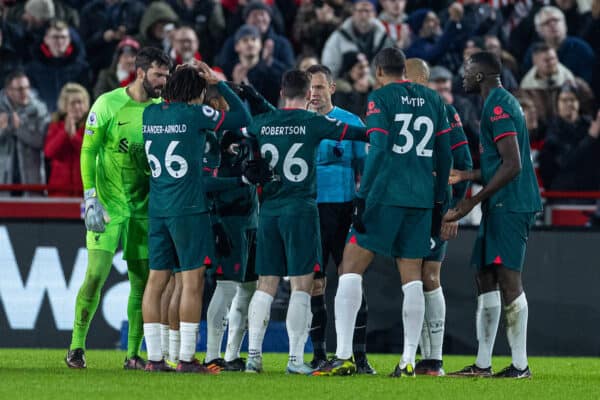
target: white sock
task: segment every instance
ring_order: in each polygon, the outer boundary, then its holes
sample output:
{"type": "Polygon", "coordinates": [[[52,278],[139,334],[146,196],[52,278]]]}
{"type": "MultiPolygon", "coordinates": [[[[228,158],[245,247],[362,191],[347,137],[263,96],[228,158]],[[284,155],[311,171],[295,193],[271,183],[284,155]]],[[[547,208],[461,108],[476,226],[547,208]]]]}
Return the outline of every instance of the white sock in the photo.
{"type": "Polygon", "coordinates": [[[509,344],[511,348],[512,358],[512,363],[517,369],[521,370],[525,369],[528,365],[526,349],[528,314],[528,303],[524,292],[505,308],[507,324],[507,335],[509,344]]]}
{"type": "Polygon", "coordinates": [[[249,338],[248,353],[248,357],[256,357],[262,355],[262,345],[270,318],[270,314],[271,304],[274,297],[265,292],[257,290],[254,294],[250,303],[248,313],[249,338]]]}
{"type": "Polygon", "coordinates": [[[158,362],[162,360],[161,339],[161,323],[144,323],[143,328],[146,344],[148,360],[158,362]]]}
{"type": "MultiPolygon", "coordinates": [[[[419,343],[419,347],[421,352],[421,356],[423,360],[430,359],[431,349],[431,342],[429,334],[429,328],[425,317],[422,326],[420,339],[419,343]]],[[[426,310],[427,313],[427,307],[426,310]]]]}
{"type": "Polygon", "coordinates": [[[404,345],[402,357],[400,363],[400,367],[403,368],[409,363],[414,367],[415,363],[416,353],[422,328],[424,318],[425,304],[423,292],[423,285],[422,281],[412,281],[402,286],[404,297],[402,315],[404,330],[404,345]]]}
{"type": "Polygon", "coordinates": [[[163,358],[163,359],[167,360],[169,353],[169,325],[167,324],[161,324],[160,327],[161,347],[163,358]]]}
{"type": "Polygon", "coordinates": [[[236,290],[237,282],[231,281],[217,281],[216,287],[207,310],[207,348],[205,358],[207,362],[221,357],[221,347],[224,334],[227,323],[227,316],[236,290]]]}
{"type": "Polygon", "coordinates": [[[446,306],[443,292],[441,287],[429,292],[424,292],[425,308],[425,323],[428,327],[428,334],[430,341],[430,352],[427,359],[442,360],[442,351],[444,334],[446,310],[446,306]]]}
{"type": "Polygon", "coordinates": [[[291,294],[286,319],[286,325],[289,341],[289,361],[294,364],[304,364],[304,348],[307,340],[312,319],[311,306],[311,294],[301,291],[292,291],[291,294]]]}
{"type": "Polygon", "coordinates": [[[337,342],[336,357],[340,359],[350,359],[353,353],[353,338],[356,319],[362,300],[362,275],[354,273],[349,273],[340,276],[334,304],[335,320],[337,342]]]}
{"type": "Polygon", "coordinates": [[[168,346],[169,352],[168,360],[176,364],[179,360],[180,344],[180,330],[175,330],[169,329],[169,342],[168,346]]]}
{"type": "Polygon", "coordinates": [[[180,347],[179,360],[185,362],[191,362],[194,358],[198,336],[199,327],[198,323],[194,322],[191,323],[187,322],[180,322],[180,332],[181,342],[180,347]]]}
{"type": "Polygon", "coordinates": [[[225,360],[229,362],[240,357],[240,350],[244,335],[247,329],[248,319],[248,311],[249,305],[256,288],[256,282],[247,282],[238,285],[236,294],[233,300],[228,317],[228,338],[225,355],[225,360]]]}
{"type": "Polygon", "coordinates": [[[501,313],[501,302],[500,291],[496,290],[478,295],[478,302],[476,314],[476,326],[478,345],[478,351],[475,363],[479,368],[487,368],[491,366],[491,359],[501,313]]]}

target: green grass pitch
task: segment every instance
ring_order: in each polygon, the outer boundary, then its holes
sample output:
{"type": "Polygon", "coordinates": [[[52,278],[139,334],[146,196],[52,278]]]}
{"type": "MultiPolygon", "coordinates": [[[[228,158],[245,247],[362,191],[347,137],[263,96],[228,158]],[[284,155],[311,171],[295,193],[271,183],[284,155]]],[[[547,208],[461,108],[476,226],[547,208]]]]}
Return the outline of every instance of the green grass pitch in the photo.
{"type": "MultiPolygon", "coordinates": [[[[264,359],[265,373],[258,375],[239,373],[223,373],[213,376],[148,373],[140,371],[125,371],[121,369],[124,353],[119,351],[87,351],[88,370],[68,370],[63,361],[65,350],[0,349],[0,399],[35,399],[82,400],[145,399],[149,400],[190,399],[210,400],[217,399],[256,399],[265,400],[288,399],[316,400],[329,399],[351,400],[392,399],[495,399],[525,400],[542,399],[600,399],[600,358],[566,358],[532,357],[529,362],[534,375],[532,379],[519,381],[511,380],[445,378],[424,377],[393,379],[386,377],[399,358],[394,355],[371,355],[369,359],[378,372],[378,376],[322,377],[290,376],[283,373],[287,356],[283,354],[265,354],[264,359]]],[[[473,362],[473,356],[447,356],[445,360],[445,369],[450,372],[473,362]]],[[[497,371],[511,362],[505,357],[495,357],[494,366],[497,371]]]]}

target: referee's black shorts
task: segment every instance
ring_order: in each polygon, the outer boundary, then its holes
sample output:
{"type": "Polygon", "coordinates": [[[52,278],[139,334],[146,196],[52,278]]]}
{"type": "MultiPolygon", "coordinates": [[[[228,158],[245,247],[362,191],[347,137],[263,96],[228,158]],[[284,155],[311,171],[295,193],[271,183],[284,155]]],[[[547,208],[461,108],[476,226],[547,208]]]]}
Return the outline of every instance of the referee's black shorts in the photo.
{"type": "Polygon", "coordinates": [[[322,252],[322,267],[320,271],[315,273],[315,279],[323,278],[326,275],[325,270],[331,256],[336,267],[341,264],[346,239],[351,223],[351,218],[353,207],[352,201],[348,202],[336,203],[318,203],[322,252]]]}

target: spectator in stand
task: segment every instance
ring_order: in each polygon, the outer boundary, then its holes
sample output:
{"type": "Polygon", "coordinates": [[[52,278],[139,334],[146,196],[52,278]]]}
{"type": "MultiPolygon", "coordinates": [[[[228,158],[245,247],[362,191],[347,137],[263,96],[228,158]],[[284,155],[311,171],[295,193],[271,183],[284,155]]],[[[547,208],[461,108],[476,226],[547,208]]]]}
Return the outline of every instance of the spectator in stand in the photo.
{"type": "MultiPolygon", "coordinates": [[[[512,80],[517,84],[516,77],[521,75],[519,75],[519,67],[516,59],[508,52],[503,49],[500,41],[497,36],[489,35],[485,35],[483,44],[484,48],[482,49],[493,53],[497,55],[500,59],[502,63],[503,71],[506,75],[505,69],[512,75],[512,80]]],[[[503,80],[503,86],[504,84],[504,79],[503,80]]]]}
{"type": "Polygon", "coordinates": [[[155,47],[169,52],[171,46],[168,34],[174,29],[175,25],[178,21],[178,16],[168,4],[161,2],[152,2],[146,9],[141,19],[139,27],[139,32],[136,38],[142,47],[155,47]]]}
{"type": "Polygon", "coordinates": [[[285,33],[284,18],[281,13],[274,0],[221,0],[225,10],[226,30],[228,35],[233,36],[239,27],[245,23],[248,23],[247,18],[247,14],[248,6],[252,5],[255,6],[263,5],[267,7],[270,15],[271,25],[275,33],[279,35],[284,35],[285,33]]]}
{"type": "MultiPolygon", "coordinates": [[[[592,67],[595,62],[595,55],[592,49],[586,42],[579,38],[575,37],[567,36],[567,32],[564,14],[558,8],[551,6],[545,6],[536,14],[534,18],[536,30],[545,43],[556,50],[560,62],[566,66],[574,75],[583,79],[587,82],[591,84],[592,76],[592,67]]],[[[527,52],[524,62],[524,66],[525,70],[531,69],[533,44],[527,52]]]]}
{"type": "Polygon", "coordinates": [[[22,19],[37,18],[37,16],[45,14],[51,11],[52,15],[50,18],[54,18],[63,20],[71,26],[78,28],[80,25],[80,21],[78,12],[63,1],[59,0],[29,0],[25,1],[19,1],[8,11],[6,18],[13,23],[20,23],[22,19]]]}
{"type": "MultiPolygon", "coordinates": [[[[255,1],[248,4],[244,10],[244,19],[246,24],[258,28],[263,46],[267,49],[271,49],[269,56],[280,65],[284,65],[286,70],[292,68],[295,63],[294,53],[290,42],[284,37],[275,33],[271,25],[271,17],[272,9],[267,5],[259,1],[255,1]]],[[[221,68],[226,76],[231,77],[234,67],[240,62],[236,48],[235,34],[226,40],[219,55],[216,60],[215,64],[221,68]]]]}
{"type": "Polygon", "coordinates": [[[296,17],[293,34],[294,40],[299,44],[301,53],[310,54],[321,54],[326,40],[338,27],[343,22],[342,15],[336,14],[336,10],[327,1],[321,0],[316,0],[303,3],[300,8],[296,17]]]}
{"type": "Polygon", "coordinates": [[[545,137],[546,129],[541,121],[540,121],[535,103],[530,97],[525,94],[520,93],[516,96],[524,112],[526,125],[529,133],[530,146],[532,150],[532,158],[534,162],[534,165],[537,169],[537,160],[539,152],[543,146],[545,137]]]}
{"type": "Polygon", "coordinates": [[[353,0],[353,15],[344,21],[340,28],[333,32],[327,40],[324,47],[321,58],[322,64],[328,66],[332,72],[333,78],[339,78],[344,54],[350,52],[359,52],[364,54],[370,62],[377,53],[382,49],[388,47],[394,47],[395,43],[387,34],[384,26],[376,17],[375,1],[361,0],[353,0]]]}
{"type": "Polygon", "coordinates": [[[16,47],[20,45],[20,38],[18,35],[18,29],[7,22],[0,19],[0,82],[4,82],[5,77],[12,71],[22,68],[23,61],[16,47]]]}
{"type": "Polygon", "coordinates": [[[584,22],[584,17],[580,11],[579,6],[577,0],[553,0],[554,4],[561,10],[564,15],[567,28],[567,35],[572,36],[580,36],[580,32],[584,22]]]}
{"type": "Polygon", "coordinates": [[[6,78],[4,88],[0,93],[0,183],[5,184],[17,183],[26,184],[45,184],[45,176],[42,152],[49,116],[46,106],[31,91],[29,80],[23,71],[16,70],[9,74],[6,78]]]}
{"type": "Polygon", "coordinates": [[[48,26],[42,43],[34,54],[34,60],[26,65],[26,71],[33,87],[37,89],[40,98],[46,105],[51,113],[55,111],[57,99],[61,89],[67,82],[77,82],[88,88],[90,82],[89,65],[78,57],[82,49],[72,42],[69,29],[65,21],[53,20],[48,26]]]}
{"type": "Polygon", "coordinates": [[[598,190],[600,183],[600,169],[597,164],[600,157],[600,112],[597,113],[593,122],[590,117],[580,115],[579,100],[575,88],[572,84],[568,83],[561,88],[558,98],[557,106],[558,114],[549,124],[545,142],[539,156],[540,174],[545,188],[551,190],[598,190]]]}
{"type": "Polygon", "coordinates": [[[278,104],[281,78],[288,67],[273,57],[273,41],[269,40],[262,46],[260,32],[254,25],[244,25],[238,29],[235,35],[235,49],[239,61],[235,66],[230,76],[233,81],[238,84],[250,84],[272,104],[278,104]]]}
{"type": "Polygon", "coordinates": [[[312,55],[302,55],[298,57],[297,68],[302,71],[306,71],[311,66],[319,64],[319,62],[318,58],[312,55]]]}
{"type": "Polygon", "coordinates": [[[502,30],[503,20],[502,13],[499,8],[492,7],[487,1],[475,0],[460,0],[453,3],[446,9],[438,13],[442,21],[445,22],[449,19],[452,13],[452,9],[458,5],[462,5],[462,15],[461,24],[466,36],[462,39],[465,40],[469,37],[489,35],[499,37],[504,40],[504,34],[502,30]]]}
{"type": "Polygon", "coordinates": [[[111,67],[101,70],[93,90],[94,98],[98,98],[102,94],[117,88],[127,86],[135,80],[135,58],[140,48],[139,42],[130,37],[126,37],[119,42],[111,67]]]}
{"type": "Polygon", "coordinates": [[[125,36],[135,36],[138,32],[141,19],[146,7],[140,0],[93,0],[85,5],[80,13],[81,19],[80,33],[85,43],[88,55],[88,61],[96,77],[100,70],[109,67],[118,44],[125,36]]]}
{"type": "Polygon", "coordinates": [[[82,195],[82,184],[80,168],[80,156],[86,118],[89,109],[90,101],[87,90],[81,85],[74,83],[67,83],[61,90],[58,101],[58,111],[52,115],[52,120],[48,127],[48,132],[44,146],[44,154],[50,162],[50,173],[48,181],[48,185],[57,185],[61,187],[47,192],[49,196],[65,197],[82,195]]]}
{"type": "Polygon", "coordinates": [[[463,125],[463,129],[468,139],[470,151],[472,155],[473,160],[477,162],[476,165],[479,165],[479,143],[480,113],[477,107],[469,100],[463,96],[459,95],[453,93],[453,75],[448,69],[442,66],[435,66],[430,69],[429,87],[437,92],[443,99],[445,103],[452,105],[456,108],[461,118],[463,125]]]}
{"type": "MultiPolygon", "coordinates": [[[[460,66],[460,62],[456,61],[456,51],[462,52],[464,34],[461,23],[463,15],[463,7],[458,3],[454,3],[449,10],[449,19],[443,31],[440,26],[440,21],[437,15],[430,9],[420,9],[413,12],[408,19],[408,23],[414,36],[411,46],[406,49],[406,58],[420,58],[431,64],[442,64],[455,71],[460,66]]],[[[461,56],[457,57],[462,60],[461,56]]]]}
{"type": "Polygon", "coordinates": [[[199,51],[199,41],[195,31],[190,26],[184,26],[177,29],[174,34],[173,47],[170,53],[170,57],[174,60],[174,65],[178,65],[191,62],[194,60],[202,61],[203,57],[199,51]]]}
{"type": "Polygon", "coordinates": [[[368,96],[373,89],[374,84],[374,80],[371,74],[369,62],[365,54],[356,52],[348,52],[343,55],[340,73],[340,77],[336,82],[336,91],[333,96],[335,104],[344,109],[364,119],[367,111],[368,96]]]}
{"type": "Polygon", "coordinates": [[[592,87],[598,101],[597,106],[600,106],[600,29],[600,0],[593,0],[591,12],[587,13],[581,34],[582,38],[592,47],[596,55],[595,65],[593,66],[592,87]]]}
{"type": "Polygon", "coordinates": [[[405,12],[406,0],[380,0],[382,10],[378,17],[386,29],[388,36],[395,41],[397,47],[404,49],[410,45],[411,41],[411,35],[410,28],[406,22],[407,16],[405,12]]]}
{"type": "Polygon", "coordinates": [[[556,98],[561,87],[568,82],[575,83],[575,87],[578,92],[578,96],[580,103],[580,109],[586,114],[591,114],[593,106],[593,95],[587,83],[581,79],[576,77],[563,65],[559,62],[555,49],[550,47],[545,43],[536,43],[532,49],[534,65],[531,70],[527,72],[521,83],[521,90],[529,96],[535,102],[537,110],[541,120],[548,120],[554,117],[556,113],[556,98]]]}
{"type": "Polygon", "coordinates": [[[168,2],[179,17],[181,23],[192,28],[198,37],[202,38],[199,50],[204,61],[211,65],[218,50],[226,37],[226,22],[223,7],[221,3],[217,1],[177,0],[168,0],[168,2]]]}

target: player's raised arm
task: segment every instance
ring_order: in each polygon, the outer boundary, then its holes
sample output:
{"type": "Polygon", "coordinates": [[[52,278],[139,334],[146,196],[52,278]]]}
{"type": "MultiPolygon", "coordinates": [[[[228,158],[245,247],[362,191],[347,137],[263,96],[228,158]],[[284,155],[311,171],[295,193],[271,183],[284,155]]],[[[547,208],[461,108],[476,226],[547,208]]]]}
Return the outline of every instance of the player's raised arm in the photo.
{"type": "Polygon", "coordinates": [[[227,82],[228,85],[235,93],[238,96],[243,100],[247,101],[249,106],[251,115],[253,116],[272,111],[276,110],[276,107],[273,105],[256,90],[253,86],[245,84],[236,84],[232,82],[227,82]]]}

